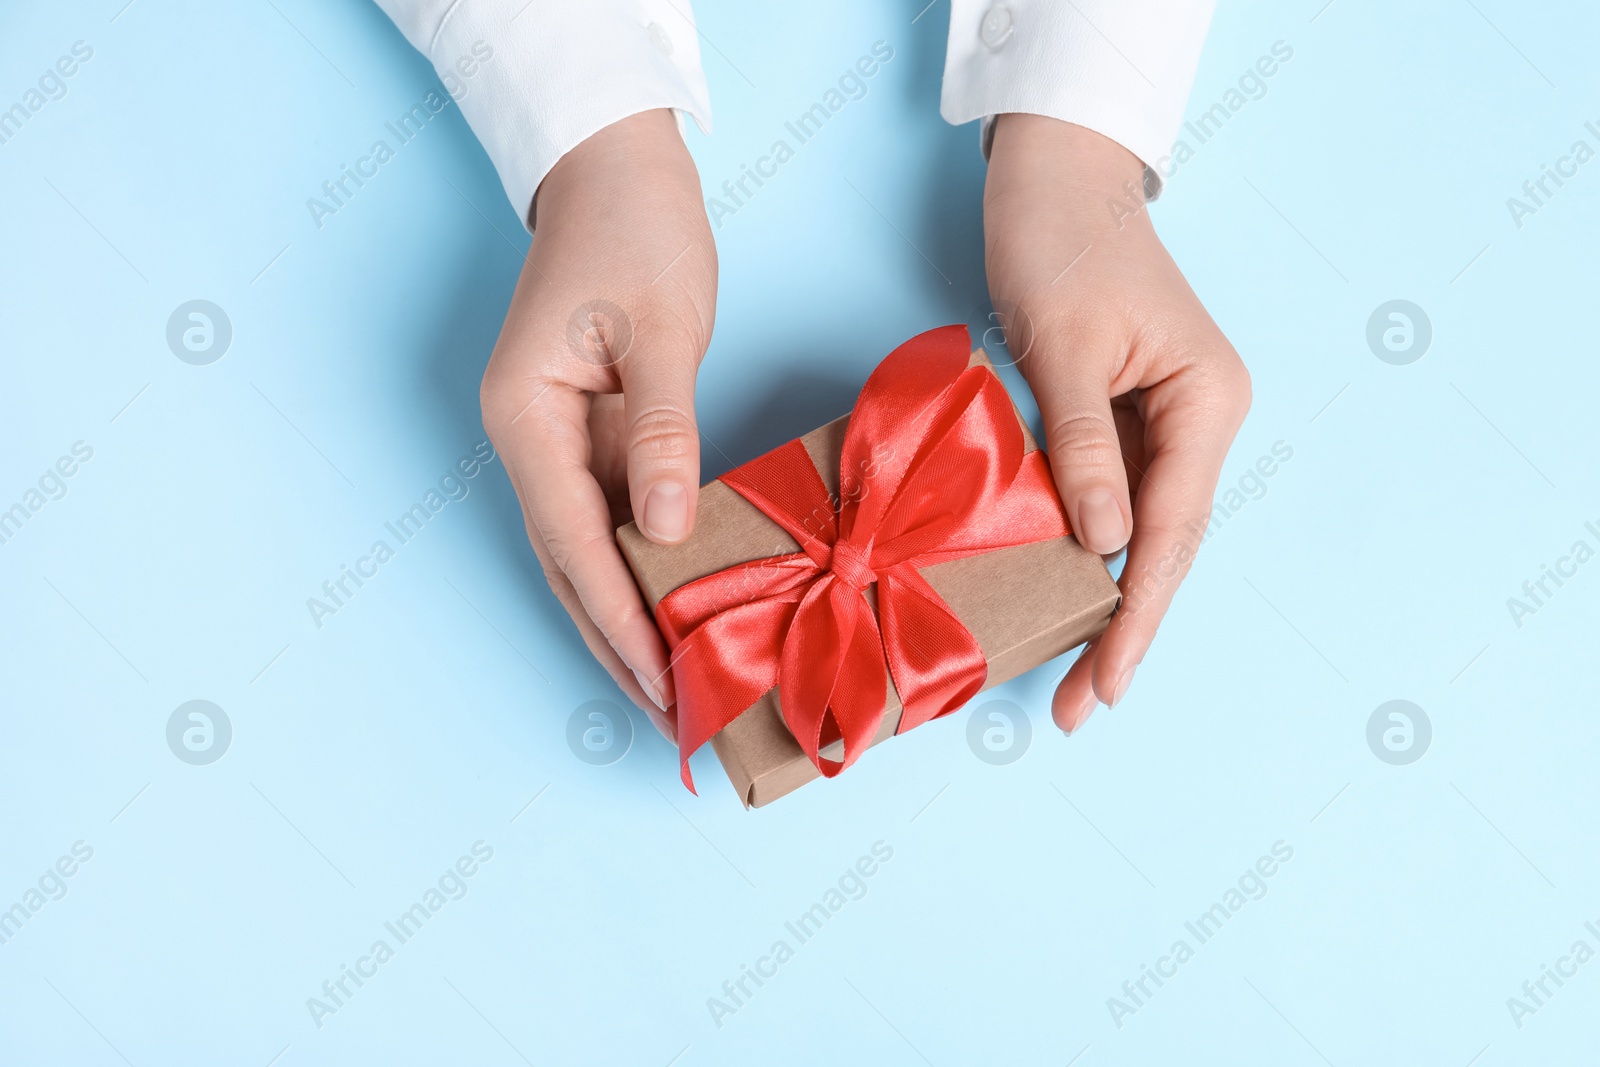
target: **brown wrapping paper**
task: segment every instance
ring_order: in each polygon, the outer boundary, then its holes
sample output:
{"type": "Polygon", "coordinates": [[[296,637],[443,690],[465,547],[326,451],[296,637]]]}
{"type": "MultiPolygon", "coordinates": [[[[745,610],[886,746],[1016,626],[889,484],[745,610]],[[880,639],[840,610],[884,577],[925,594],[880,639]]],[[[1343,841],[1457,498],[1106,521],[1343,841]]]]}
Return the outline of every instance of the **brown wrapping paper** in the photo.
{"type": "MultiPolygon", "coordinates": [[[[1103,632],[1121,598],[1101,558],[1069,536],[933,565],[920,572],[976,639],[989,663],[985,689],[1003,683],[1103,632]]],[[[650,608],[679,586],[739,564],[799,550],[791,536],[723,482],[713,481],[700,489],[694,532],[687,541],[672,547],[649,542],[632,522],[617,531],[618,543],[650,608]]],[[[761,807],[821,775],[785,727],[775,688],[715,736],[710,743],[746,807],[761,807]]],[[[846,415],[801,437],[830,493],[837,499],[840,455],[848,419],[846,415]]],[[[873,744],[894,735],[902,708],[891,681],[885,717],[873,744]]],[[[1028,452],[1038,447],[1024,423],[1023,432],[1028,452]]],[[[981,351],[972,354],[973,365],[991,366],[981,351]]],[[[843,747],[837,743],[824,754],[841,759],[843,747]]]]}

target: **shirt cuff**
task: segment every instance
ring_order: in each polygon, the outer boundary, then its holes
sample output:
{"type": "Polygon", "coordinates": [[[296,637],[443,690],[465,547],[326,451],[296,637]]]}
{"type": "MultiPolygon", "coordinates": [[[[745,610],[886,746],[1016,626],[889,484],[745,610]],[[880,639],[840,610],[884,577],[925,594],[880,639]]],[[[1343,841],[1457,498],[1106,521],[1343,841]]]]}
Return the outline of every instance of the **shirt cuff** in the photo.
{"type": "Polygon", "coordinates": [[[681,133],[687,113],[705,134],[711,131],[709,96],[700,61],[697,32],[687,2],[669,0],[379,0],[408,39],[429,58],[496,167],[508,198],[529,229],[532,201],[542,179],[562,156],[600,129],[631,115],[661,107],[675,110],[681,133]]]}
{"type": "Polygon", "coordinates": [[[1168,155],[1178,132],[1215,0],[1030,0],[954,0],[941,101],[941,116],[956,125],[983,118],[980,145],[987,156],[995,114],[1032,113],[1082,125],[1117,141],[1144,162],[1146,193],[1152,199],[1160,192],[1162,177],[1152,164],[1168,155]]]}

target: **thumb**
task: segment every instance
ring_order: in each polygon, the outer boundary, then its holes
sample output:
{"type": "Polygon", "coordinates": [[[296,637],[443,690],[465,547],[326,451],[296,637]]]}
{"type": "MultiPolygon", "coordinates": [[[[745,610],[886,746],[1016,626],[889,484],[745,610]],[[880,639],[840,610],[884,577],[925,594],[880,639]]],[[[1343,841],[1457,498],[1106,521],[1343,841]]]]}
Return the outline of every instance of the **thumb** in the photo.
{"type": "Polygon", "coordinates": [[[1131,533],[1129,491],[1109,396],[1111,381],[1123,355],[1116,336],[1084,336],[1037,353],[1026,369],[1043,419],[1052,472],[1076,537],[1088,550],[1110,556],[1127,545],[1131,533]]]}
{"type": "Polygon", "coordinates": [[[693,413],[695,376],[703,348],[687,338],[659,336],[638,338],[619,366],[626,424],[627,470],[632,511],[641,530],[652,540],[667,545],[684,540],[692,530],[699,482],[699,452],[698,433],[693,413]]]}

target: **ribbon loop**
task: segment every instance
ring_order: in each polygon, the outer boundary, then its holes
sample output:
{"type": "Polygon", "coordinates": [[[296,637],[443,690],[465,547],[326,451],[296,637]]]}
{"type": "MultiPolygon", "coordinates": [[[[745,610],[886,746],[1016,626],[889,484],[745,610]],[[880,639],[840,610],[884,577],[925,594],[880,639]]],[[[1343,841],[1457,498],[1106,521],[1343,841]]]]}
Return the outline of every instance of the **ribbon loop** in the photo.
{"type": "Polygon", "coordinates": [[[841,501],[832,499],[803,445],[795,440],[723,476],[722,480],[795,538],[801,551],[735,567],[684,585],[659,601],[656,618],[673,652],[682,779],[693,790],[687,762],[692,753],[776,685],[785,724],[820,773],[832,777],[855,761],[876,736],[884,718],[891,680],[903,707],[898,733],[954,711],[979,691],[987,678],[987,661],[976,640],[918,571],[935,563],[1063,536],[1069,531],[1042,453],[1025,453],[1019,421],[1003,386],[988,368],[970,366],[967,329],[956,325],[926,332],[898,347],[871,375],[850,417],[840,458],[841,501]],[[835,739],[843,740],[844,760],[830,760],[820,752],[835,739]],[[863,591],[876,584],[877,614],[863,591]]]}

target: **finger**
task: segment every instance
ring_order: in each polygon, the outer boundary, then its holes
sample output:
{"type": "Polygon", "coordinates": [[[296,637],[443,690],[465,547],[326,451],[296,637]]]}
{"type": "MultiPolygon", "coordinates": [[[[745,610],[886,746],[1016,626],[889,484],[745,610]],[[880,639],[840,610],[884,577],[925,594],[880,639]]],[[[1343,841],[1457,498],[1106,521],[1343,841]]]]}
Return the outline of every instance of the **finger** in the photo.
{"type": "Polygon", "coordinates": [[[525,508],[524,515],[530,540],[552,590],[572,618],[591,654],[610,675],[618,686],[646,715],[663,737],[673,744],[677,744],[676,718],[671,709],[661,710],[586,613],[572,584],[550,561],[549,552],[525,508]]]}
{"type": "Polygon", "coordinates": [[[704,349],[690,329],[658,328],[649,332],[647,341],[639,337],[617,365],[622,386],[625,411],[628,481],[633,513],[643,533],[658,543],[671,544],[683,541],[692,529],[699,479],[699,442],[694,416],[695,374],[704,349]]]}
{"type": "MultiPolygon", "coordinates": [[[[658,706],[656,697],[646,690],[644,678],[624,661],[589,615],[572,583],[556,565],[525,503],[523,513],[529,539],[552,591],[567,611],[592,655],[611,676],[620,689],[644,712],[659,732],[669,741],[676,745],[676,717],[670,706],[665,710],[658,706]]],[[[520,501],[524,499],[516,477],[513,473],[513,482],[520,501]]]]}
{"type": "Polygon", "coordinates": [[[604,495],[589,470],[588,396],[566,386],[554,385],[538,394],[510,423],[497,422],[490,432],[510,471],[532,535],[537,534],[548,556],[547,569],[569,581],[581,610],[661,711],[674,703],[665,645],[617,548],[604,495]]]}
{"type": "Polygon", "coordinates": [[[1075,535],[1086,548],[1101,554],[1112,554],[1128,543],[1131,514],[1128,486],[1109,396],[1111,381],[1126,352],[1122,342],[1113,334],[1076,331],[1033,354],[1028,376],[1040,408],[1053,475],[1075,535]]]}
{"type": "Polygon", "coordinates": [[[1092,641],[1085,645],[1078,658],[1069,669],[1056,691],[1052,704],[1052,716],[1057,726],[1069,735],[1077,729],[1093,710],[1098,702],[1092,687],[1092,670],[1097,641],[1092,641]]]}
{"type": "Polygon", "coordinates": [[[1222,463],[1248,407],[1250,389],[1241,364],[1224,382],[1194,382],[1195,372],[1186,372],[1144,392],[1145,420],[1153,450],[1135,510],[1133,535],[1121,579],[1124,600],[1106,633],[1099,639],[1091,667],[1093,690],[1101,703],[1114,706],[1126,692],[1203,540],[1222,463]]]}

